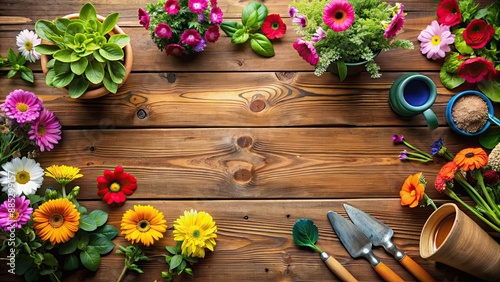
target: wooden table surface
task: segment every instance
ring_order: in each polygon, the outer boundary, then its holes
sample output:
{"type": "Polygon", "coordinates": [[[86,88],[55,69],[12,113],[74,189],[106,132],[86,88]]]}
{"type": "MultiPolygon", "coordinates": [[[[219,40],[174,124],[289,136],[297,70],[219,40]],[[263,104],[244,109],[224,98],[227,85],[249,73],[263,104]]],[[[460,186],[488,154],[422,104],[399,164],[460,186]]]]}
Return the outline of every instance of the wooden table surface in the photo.
{"type": "MultiPolygon", "coordinates": [[[[110,213],[109,223],[119,228],[122,214],[136,204],[151,204],[165,214],[169,228],[163,239],[144,251],[149,255],[166,254],[164,245],[173,244],[172,223],[185,210],[194,209],[211,213],[219,229],[216,249],[194,267],[195,279],[185,278],[180,281],[338,281],[323,263],[317,253],[293,245],[292,227],[298,218],[312,218],[319,229],[318,246],[332,255],[361,281],[381,281],[366,259],[351,259],[328,222],[326,212],[332,210],[346,216],[341,204],[349,203],[371,214],[393,228],[395,243],[439,281],[471,281],[473,277],[448,266],[423,259],[419,256],[419,236],[426,219],[432,212],[432,207],[411,209],[400,205],[399,191],[406,176],[422,171],[429,182],[427,194],[439,204],[452,201],[433,189],[434,178],[445,161],[437,157],[433,163],[402,162],[397,158],[404,146],[392,144],[391,134],[401,134],[414,145],[428,150],[433,141],[442,138],[451,152],[477,144],[477,139],[456,135],[446,124],[444,113],[448,99],[466,87],[450,91],[443,87],[439,79],[440,62],[428,61],[419,51],[418,33],[436,18],[437,0],[402,0],[408,14],[404,28],[397,37],[412,40],[415,50],[394,50],[381,53],[376,60],[383,70],[381,79],[373,79],[365,72],[342,81],[330,73],[315,77],[312,67],[298,56],[292,45],[297,38],[288,15],[288,0],[265,0],[270,13],[280,13],[288,27],[285,37],[274,42],[276,57],[262,58],[251,51],[249,44],[236,47],[224,33],[220,39],[190,60],[169,57],[158,50],[137,18],[137,8],[145,8],[147,0],[105,0],[93,1],[99,15],[120,12],[119,26],[131,37],[134,59],[132,74],[118,93],[93,100],[72,100],[61,90],[47,86],[39,62],[28,65],[36,72],[34,85],[17,78],[8,80],[5,70],[0,73],[0,101],[15,89],[29,90],[40,96],[45,106],[56,114],[63,126],[62,141],[50,152],[44,152],[37,159],[44,168],[55,163],[80,167],[84,177],[73,183],[82,187],[79,199],[89,210],[102,209],[110,213]],[[429,76],[437,85],[438,97],[432,108],[438,117],[440,127],[430,132],[422,117],[402,118],[392,112],[388,103],[388,91],[394,80],[410,70],[429,76]],[[138,179],[138,188],[121,208],[110,208],[97,196],[96,177],[120,164],[138,179]]],[[[50,19],[77,12],[86,1],[69,0],[61,1],[2,0],[0,7],[0,53],[5,57],[9,47],[16,49],[15,36],[23,29],[33,30],[37,19],[50,19]]],[[[119,276],[123,266],[123,257],[113,252],[102,258],[100,269],[95,273],[80,271],[64,280],[113,281],[119,276]]],[[[125,281],[161,281],[161,271],[168,267],[158,255],[141,265],[145,273],[128,272],[125,281]]],[[[238,20],[248,1],[218,0],[227,20],[238,20]]],[[[380,248],[375,248],[374,253],[405,280],[416,281],[398,262],[380,248]]],[[[1,281],[15,280],[2,266],[1,281]]],[[[120,234],[113,242],[123,245],[127,243],[120,234]]],[[[44,188],[56,184],[52,179],[45,179],[44,188]]]]}

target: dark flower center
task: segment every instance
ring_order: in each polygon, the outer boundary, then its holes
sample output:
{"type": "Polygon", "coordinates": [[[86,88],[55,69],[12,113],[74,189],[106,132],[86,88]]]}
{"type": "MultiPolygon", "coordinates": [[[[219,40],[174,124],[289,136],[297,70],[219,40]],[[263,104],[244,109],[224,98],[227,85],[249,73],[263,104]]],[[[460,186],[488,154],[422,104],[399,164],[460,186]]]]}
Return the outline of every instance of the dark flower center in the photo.
{"type": "Polygon", "coordinates": [[[150,227],[150,222],[147,220],[142,220],[137,223],[137,230],[141,232],[146,232],[150,229],[151,225],[150,227]]]}
{"type": "Polygon", "coordinates": [[[62,215],[57,213],[55,213],[51,215],[49,219],[49,224],[54,228],[58,228],[62,226],[64,222],[64,219],[62,215]]]}
{"type": "Polygon", "coordinates": [[[474,153],[470,152],[466,154],[465,153],[465,157],[470,158],[474,157],[474,153]]]}
{"type": "Polygon", "coordinates": [[[279,27],[280,26],[278,22],[273,22],[271,26],[271,27],[273,30],[277,30],[279,27]]]}
{"type": "Polygon", "coordinates": [[[345,14],[343,11],[339,11],[335,12],[334,16],[336,20],[342,20],[344,18],[345,14]]]}

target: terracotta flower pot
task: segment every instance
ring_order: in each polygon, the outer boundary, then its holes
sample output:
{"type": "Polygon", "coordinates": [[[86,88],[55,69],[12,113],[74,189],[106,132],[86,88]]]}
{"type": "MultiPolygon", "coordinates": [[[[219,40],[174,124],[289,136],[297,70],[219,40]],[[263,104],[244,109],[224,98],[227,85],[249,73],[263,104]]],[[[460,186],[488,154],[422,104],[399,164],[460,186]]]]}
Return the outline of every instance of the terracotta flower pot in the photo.
{"type": "Polygon", "coordinates": [[[443,263],[463,271],[487,281],[498,281],[500,278],[500,245],[477,224],[453,203],[448,203],[439,207],[427,220],[422,230],[420,238],[420,254],[422,258],[432,260],[443,263]]]}
{"type": "MultiPolygon", "coordinates": [[[[102,84],[96,85],[91,84],[86,92],[81,96],[77,99],[93,99],[101,97],[106,95],[110,93],[102,84]]],[[[118,89],[123,85],[129,76],[132,69],[133,59],[133,53],[132,48],[130,42],[123,48],[124,52],[124,61],[122,62],[126,70],[126,74],[123,80],[123,84],[118,85],[118,89]]],[[[41,67],[44,74],[46,74],[49,70],[46,66],[48,62],[51,58],[51,56],[41,54],[41,67]]],[[[126,34],[117,24],[109,34],[126,34]]],[[[65,15],[64,18],[72,19],[80,17],[78,13],[65,15]]],[[[101,22],[105,20],[105,17],[98,15],[96,16],[101,22]]],[[[68,92],[68,88],[60,88],[67,92],[68,92]]]]}

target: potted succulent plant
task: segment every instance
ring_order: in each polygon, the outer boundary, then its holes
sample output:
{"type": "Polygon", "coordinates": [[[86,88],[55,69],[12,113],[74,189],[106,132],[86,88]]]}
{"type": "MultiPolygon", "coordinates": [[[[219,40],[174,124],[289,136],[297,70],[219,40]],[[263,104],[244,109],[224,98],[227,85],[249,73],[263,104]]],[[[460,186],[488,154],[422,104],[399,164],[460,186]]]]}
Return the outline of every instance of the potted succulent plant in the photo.
{"type": "Polygon", "coordinates": [[[42,69],[46,76],[46,84],[54,87],[67,89],[70,97],[75,98],[89,99],[103,96],[109,93],[116,93],[119,86],[124,83],[131,71],[133,56],[129,37],[117,25],[119,13],[112,13],[105,18],[97,14],[94,6],[90,3],[86,3],[81,8],[79,14],[68,15],[53,21],[43,20],[38,20],[35,25],[36,32],[42,39],[42,44],[36,46],[36,51],[41,54],[42,69]]]}

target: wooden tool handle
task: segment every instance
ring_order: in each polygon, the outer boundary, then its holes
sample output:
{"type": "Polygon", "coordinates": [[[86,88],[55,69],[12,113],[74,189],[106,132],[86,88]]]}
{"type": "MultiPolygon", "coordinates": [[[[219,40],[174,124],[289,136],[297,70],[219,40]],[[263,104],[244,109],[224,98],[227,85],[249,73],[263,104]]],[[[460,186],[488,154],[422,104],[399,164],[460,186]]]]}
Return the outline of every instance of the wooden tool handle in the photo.
{"type": "Polygon", "coordinates": [[[336,259],[331,256],[329,256],[329,257],[325,262],[325,263],[328,267],[337,277],[343,281],[348,282],[357,282],[358,280],[346,269],[345,269],[343,265],[339,263],[336,259]]]}
{"type": "Polygon", "coordinates": [[[386,281],[395,282],[404,282],[404,280],[387,266],[382,262],[381,262],[376,266],[374,267],[375,271],[386,281]]]}
{"type": "Polygon", "coordinates": [[[405,255],[403,259],[399,261],[412,275],[420,281],[423,282],[436,282],[436,278],[435,280],[430,274],[411,258],[407,255],[405,255]]]}

